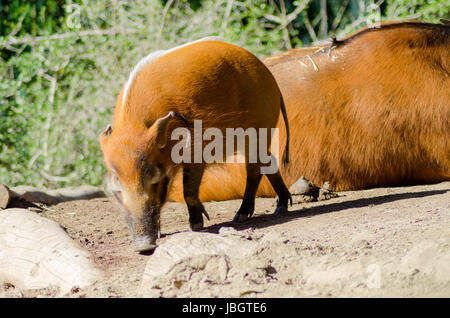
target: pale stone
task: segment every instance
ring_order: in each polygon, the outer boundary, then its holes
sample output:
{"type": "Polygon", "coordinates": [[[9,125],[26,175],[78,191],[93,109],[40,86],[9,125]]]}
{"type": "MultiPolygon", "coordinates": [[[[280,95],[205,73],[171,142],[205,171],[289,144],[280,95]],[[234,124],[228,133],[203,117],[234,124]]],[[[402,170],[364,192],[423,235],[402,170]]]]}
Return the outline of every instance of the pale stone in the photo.
{"type": "Polygon", "coordinates": [[[55,204],[66,201],[77,200],[86,200],[101,197],[105,197],[105,193],[100,189],[96,187],[90,186],[84,185],[86,186],[74,187],[70,187],[54,190],[43,190],[30,186],[20,186],[14,187],[10,189],[13,197],[17,197],[29,202],[37,203],[41,203],[49,205],[55,204]]]}
{"type": "Polygon", "coordinates": [[[316,200],[318,196],[320,188],[315,185],[310,181],[303,176],[297,180],[289,189],[290,193],[294,195],[306,195],[314,197],[316,200]]]}
{"type": "Polygon", "coordinates": [[[4,185],[0,183],[0,209],[6,209],[11,199],[11,194],[8,188],[4,185]]]}
{"type": "Polygon", "coordinates": [[[257,246],[256,242],[246,239],[244,233],[242,238],[238,235],[222,235],[226,232],[229,234],[237,234],[235,230],[222,230],[220,235],[210,233],[192,232],[187,232],[175,234],[160,244],[148,261],[143,274],[143,278],[141,288],[142,293],[146,296],[153,297],[158,296],[159,288],[162,285],[166,285],[172,288],[174,284],[182,284],[188,280],[192,284],[200,284],[205,281],[217,283],[221,283],[226,279],[231,260],[242,259],[250,256],[255,250],[257,246]],[[195,276],[196,282],[193,282],[193,273],[201,272],[201,275],[195,276]]]}
{"type": "Polygon", "coordinates": [[[430,239],[424,240],[414,245],[402,259],[397,269],[402,273],[409,275],[419,272],[434,278],[438,282],[445,283],[450,282],[450,239],[444,237],[439,240],[432,240],[430,239]]]}
{"type": "Polygon", "coordinates": [[[81,249],[67,234],[58,223],[40,216],[33,212],[23,209],[5,209],[0,214],[0,283],[10,283],[22,289],[36,289],[57,286],[61,295],[70,291],[72,287],[77,286],[81,288],[92,284],[103,277],[102,272],[94,266],[89,253],[81,249]]]}

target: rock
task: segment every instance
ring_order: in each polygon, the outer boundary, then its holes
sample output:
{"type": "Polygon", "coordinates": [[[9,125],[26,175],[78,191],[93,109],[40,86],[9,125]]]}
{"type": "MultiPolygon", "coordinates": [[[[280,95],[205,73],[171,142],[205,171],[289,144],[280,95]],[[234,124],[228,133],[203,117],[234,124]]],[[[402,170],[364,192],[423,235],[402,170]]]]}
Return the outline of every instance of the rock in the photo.
{"type": "Polygon", "coordinates": [[[319,193],[320,188],[303,176],[297,180],[289,189],[290,193],[294,195],[301,195],[310,196],[314,198],[314,200],[317,200],[319,193]]]}
{"type": "Polygon", "coordinates": [[[262,238],[264,234],[260,233],[256,233],[254,229],[252,228],[247,229],[238,231],[232,227],[221,227],[219,230],[219,236],[226,237],[235,237],[248,240],[258,240],[262,238]]]}
{"type": "Polygon", "coordinates": [[[19,186],[11,188],[11,192],[14,198],[18,198],[28,202],[39,203],[43,203],[49,205],[55,204],[61,202],[58,198],[51,195],[46,192],[31,186],[19,186]]]}
{"type": "Polygon", "coordinates": [[[230,260],[228,256],[223,254],[217,255],[203,254],[186,258],[177,262],[170,267],[168,272],[161,276],[156,277],[150,282],[143,282],[143,290],[146,297],[157,297],[160,293],[155,286],[164,286],[164,293],[169,296],[173,292],[182,288],[186,289],[201,290],[208,289],[208,285],[212,284],[217,285],[224,283],[227,277],[228,272],[230,268],[230,260]]]}
{"type": "Polygon", "coordinates": [[[337,193],[329,189],[329,183],[327,182],[325,182],[322,187],[319,191],[318,200],[321,201],[326,200],[340,196],[337,193]]]}
{"type": "Polygon", "coordinates": [[[331,199],[339,196],[337,193],[329,189],[329,183],[325,182],[321,189],[316,185],[303,176],[297,180],[289,189],[290,193],[293,195],[299,195],[308,196],[311,198],[305,201],[319,201],[331,199]]]}
{"type": "Polygon", "coordinates": [[[173,235],[158,246],[148,262],[144,271],[142,280],[141,291],[145,297],[154,297],[159,295],[162,286],[166,286],[165,292],[169,292],[169,297],[171,288],[179,289],[184,284],[201,284],[207,282],[213,284],[217,284],[221,283],[226,279],[231,260],[236,259],[242,259],[250,256],[254,251],[258,245],[256,242],[234,235],[220,235],[208,233],[194,232],[184,232],[173,235]]]}
{"type": "Polygon", "coordinates": [[[47,205],[51,205],[66,201],[75,200],[86,200],[101,197],[105,197],[104,191],[99,188],[91,186],[70,187],[54,190],[40,190],[34,187],[28,186],[20,186],[11,188],[11,192],[13,197],[17,197],[29,202],[38,203],[42,203],[47,205]]]}
{"type": "Polygon", "coordinates": [[[89,253],[78,246],[57,223],[24,209],[6,209],[0,213],[0,283],[8,283],[23,289],[33,289],[59,287],[60,296],[69,292],[74,286],[83,287],[90,285],[102,278],[102,272],[94,267],[89,253]]]}
{"type": "Polygon", "coordinates": [[[367,276],[366,269],[360,261],[352,262],[346,262],[339,264],[327,264],[326,261],[319,262],[309,266],[303,266],[302,276],[303,276],[307,285],[324,285],[343,284],[347,284],[349,281],[366,283],[367,276]]]}
{"type": "Polygon", "coordinates": [[[430,239],[424,240],[419,243],[414,245],[406,255],[402,259],[397,269],[403,274],[412,275],[420,273],[433,277],[437,282],[446,283],[450,282],[450,239],[444,237],[439,240],[432,240],[430,239]]]}
{"type": "Polygon", "coordinates": [[[0,183],[0,209],[6,209],[11,199],[11,193],[9,189],[4,185],[0,183]]]}
{"type": "Polygon", "coordinates": [[[85,185],[84,186],[64,188],[56,190],[56,194],[64,201],[77,200],[87,200],[95,198],[104,197],[106,196],[103,190],[99,188],[91,186],[85,185]]]}

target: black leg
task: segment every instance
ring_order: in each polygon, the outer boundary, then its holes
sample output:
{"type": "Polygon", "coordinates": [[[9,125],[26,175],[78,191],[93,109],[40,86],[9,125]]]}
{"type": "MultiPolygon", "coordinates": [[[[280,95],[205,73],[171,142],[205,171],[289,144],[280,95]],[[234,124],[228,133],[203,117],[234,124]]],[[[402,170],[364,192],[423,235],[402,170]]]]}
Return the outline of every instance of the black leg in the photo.
{"type": "Polygon", "coordinates": [[[284,182],[278,169],[277,172],[272,174],[266,174],[266,176],[274,189],[278,196],[278,200],[277,207],[274,212],[275,215],[279,215],[285,212],[287,212],[288,208],[288,202],[289,200],[292,207],[292,199],[291,195],[284,182]]]}
{"type": "Polygon", "coordinates": [[[202,214],[206,214],[205,215],[209,221],[209,217],[204,207],[199,198],[199,189],[202,177],[204,170],[204,166],[201,164],[185,164],[183,168],[183,188],[184,198],[186,202],[188,208],[189,216],[189,221],[191,230],[196,231],[203,229],[203,218],[202,214]]]}
{"type": "Polygon", "coordinates": [[[246,168],[247,175],[246,186],[243,200],[240,208],[233,219],[233,222],[240,222],[244,221],[250,217],[251,217],[254,211],[255,200],[256,194],[260,181],[262,177],[259,164],[255,164],[247,163],[246,168]]]}

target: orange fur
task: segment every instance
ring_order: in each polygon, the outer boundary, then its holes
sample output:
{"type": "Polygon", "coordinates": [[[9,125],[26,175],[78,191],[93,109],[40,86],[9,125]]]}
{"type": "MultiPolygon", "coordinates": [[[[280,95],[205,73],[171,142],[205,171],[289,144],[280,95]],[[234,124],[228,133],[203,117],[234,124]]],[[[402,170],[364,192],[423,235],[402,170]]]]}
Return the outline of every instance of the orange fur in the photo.
{"type": "MultiPolygon", "coordinates": [[[[319,185],[328,180],[332,188],[339,191],[378,187],[440,182],[450,180],[450,26],[412,22],[382,24],[380,28],[366,28],[340,41],[333,41],[331,45],[291,50],[263,60],[274,75],[283,94],[291,129],[291,163],[280,170],[288,187],[303,175],[319,185]]],[[[242,197],[245,184],[245,171],[243,165],[228,164],[221,166],[212,166],[205,173],[200,191],[200,199],[204,201],[233,199],[242,197]]],[[[264,176],[258,191],[258,196],[271,196],[275,194],[264,176]]],[[[178,178],[174,181],[170,196],[173,200],[182,201],[180,184],[178,178]]],[[[284,129],[280,129],[280,145],[285,138],[284,129]]]]}
{"type": "MultiPolygon", "coordinates": [[[[227,128],[241,128],[268,129],[275,128],[279,117],[286,120],[283,132],[288,131],[287,118],[279,115],[281,110],[285,115],[282,95],[274,77],[265,65],[255,56],[245,49],[222,42],[206,40],[193,43],[170,50],[163,54],[149,55],[138,63],[131,73],[128,81],[119,95],[115,109],[112,129],[108,127],[101,136],[100,141],[111,182],[115,187],[114,194],[123,205],[133,234],[141,238],[137,244],[147,250],[155,241],[159,227],[159,213],[167,198],[167,191],[170,187],[173,177],[186,163],[175,164],[172,157],[172,149],[180,140],[171,140],[171,133],[175,128],[188,126],[192,131],[196,120],[202,120],[202,129],[217,128],[225,137],[227,128]],[[148,236],[152,242],[148,244],[148,236]]],[[[193,207],[198,200],[196,192],[187,197],[193,207]]],[[[250,169],[259,169],[263,163],[258,161],[259,166],[249,165],[250,169]]],[[[244,156],[248,156],[250,146],[247,142],[244,156]]],[[[191,145],[192,160],[194,156],[194,141],[191,145]]],[[[265,151],[269,150],[271,143],[267,143],[265,151]]],[[[286,140],[285,153],[287,154],[288,142],[286,140]]],[[[209,141],[203,140],[203,148],[209,141]]],[[[184,193],[181,186],[180,193],[184,193]]],[[[200,171],[198,164],[196,169],[200,171]]]]}

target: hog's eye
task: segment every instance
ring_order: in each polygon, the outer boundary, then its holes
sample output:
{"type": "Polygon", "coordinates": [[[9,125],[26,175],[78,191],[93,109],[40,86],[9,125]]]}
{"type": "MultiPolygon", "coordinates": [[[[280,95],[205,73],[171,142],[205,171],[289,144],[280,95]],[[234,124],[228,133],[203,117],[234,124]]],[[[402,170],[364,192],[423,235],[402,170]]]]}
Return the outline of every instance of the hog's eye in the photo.
{"type": "Polygon", "coordinates": [[[113,194],[116,199],[121,203],[123,202],[122,198],[122,194],[120,190],[115,190],[117,191],[112,191],[113,194]]]}
{"type": "Polygon", "coordinates": [[[110,175],[109,184],[110,189],[112,192],[120,190],[120,181],[118,177],[115,173],[114,173],[110,175]]]}
{"type": "Polygon", "coordinates": [[[163,173],[162,166],[157,164],[148,163],[143,166],[142,171],[142,180],[144,184],[155,184],[159,182],[163,176],[163,173]]]}

